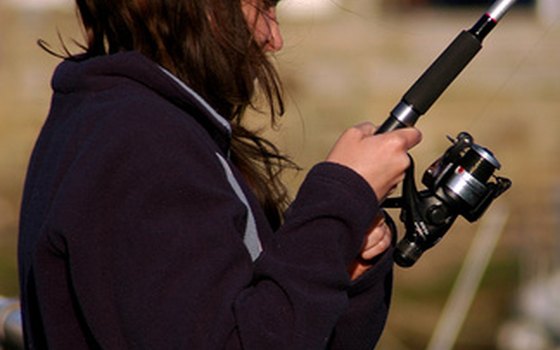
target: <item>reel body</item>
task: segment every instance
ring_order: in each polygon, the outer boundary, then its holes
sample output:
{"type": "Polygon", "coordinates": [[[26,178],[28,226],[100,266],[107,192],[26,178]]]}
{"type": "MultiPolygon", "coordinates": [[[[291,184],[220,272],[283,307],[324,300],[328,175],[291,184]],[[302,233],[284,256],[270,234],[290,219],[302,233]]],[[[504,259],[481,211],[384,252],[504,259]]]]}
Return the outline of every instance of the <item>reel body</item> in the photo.
{"type": "Polygon", "coordinates": [[[398,198],[387,198],[383,204],[383,208],[401,208],[400,220],[404,223],[406,232],[403,238],[398,242],[394,257],[396,263],[403,267],[411,267],[426,250],[434,246],[446,233],[460,214],[471,223],[479,219],[492,202],[496,198],[506,191],[511,185],[511,180],[493,175],[502,166],[488,149],[474,143],[472,136],[465,132],[461,132],[455,139],[450,139],[453,144],[445,151],[444,155],[435,161],[425,172],[421,182],[426,186],[426,190],[418,191],[414,178],[414,163],[411,157],[411,165],[407,170],[403,183],[402,196],[398,198]]]}

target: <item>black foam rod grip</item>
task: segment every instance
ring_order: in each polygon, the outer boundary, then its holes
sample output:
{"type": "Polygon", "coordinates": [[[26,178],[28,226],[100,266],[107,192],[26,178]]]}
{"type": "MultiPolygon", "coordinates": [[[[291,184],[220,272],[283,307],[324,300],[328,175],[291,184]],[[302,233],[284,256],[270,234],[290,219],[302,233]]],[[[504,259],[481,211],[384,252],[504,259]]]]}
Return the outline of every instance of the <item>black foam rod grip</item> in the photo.
{"type": "Polygon", "coordinates": [[[410,105],[421,115],[425,114],[432,105],[440,96],[478,52],[482,47],[480,40],[468,31],[462,31],[455,39],[403,96],[403,100],[410,105]]]}

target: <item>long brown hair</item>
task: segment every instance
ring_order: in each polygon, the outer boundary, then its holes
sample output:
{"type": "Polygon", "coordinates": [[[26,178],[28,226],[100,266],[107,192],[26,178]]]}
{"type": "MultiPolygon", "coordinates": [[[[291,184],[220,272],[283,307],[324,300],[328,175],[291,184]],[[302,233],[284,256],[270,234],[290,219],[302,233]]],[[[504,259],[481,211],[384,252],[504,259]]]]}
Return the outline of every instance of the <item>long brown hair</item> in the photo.
{"type": "MultiPolygon", "coordinates": [[[[287,192],[280,180],[280,174],[286,167],[297,168],[273,144],[243,125],[243,116],[248,108],[258,109],[254,102],[257,91],[264,97],[265,110],[273,126],[284,111],[281,85],[277,71],[258,43],[254,39],[241,9],[241,0],[76,0],[87,42],[84,48],[88,56],[97,56],[132,50],[138,51],[172,72],[203,97],[223,116],[232,123],[232,160],[241,171],[262,205],[272,226],[276,227],[280,224],[283,210],[288,201],[287,192]]],[[[278,0],[264,0],[263,6],[275,6],[278,0]]]]}

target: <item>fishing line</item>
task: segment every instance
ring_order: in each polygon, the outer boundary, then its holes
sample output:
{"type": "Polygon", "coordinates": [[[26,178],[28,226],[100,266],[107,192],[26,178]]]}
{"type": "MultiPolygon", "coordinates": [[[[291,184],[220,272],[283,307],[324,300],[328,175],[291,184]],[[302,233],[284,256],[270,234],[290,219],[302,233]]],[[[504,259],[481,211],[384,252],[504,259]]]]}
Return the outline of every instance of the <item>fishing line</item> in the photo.
{"type": "MultiPolygon", "coordinates": [[[[437,84],[433,92],[428,92],[431,86],[426,86],[424,92],[420,92],[421,96],[412,96],[416,103],[421,105],[419,110],[412,112],[413,116],[407,116],[410,112],[411,107],[416,109],[417,106],[413,106],[407,101],[403,104],[398,105],[392,112],[392,114],[405,113],[396,117],[405,119],[406,126],[411,126],[406,123],[415,123],[419,116],[427,112],[427,110],[443,92],[447,87],[470,61],[482,46],[477,48],[474,43],[468,43],[471,47],[462,52],[458,51],[455,55],[464,55],[468,57],[464,62],[459,62],[459,67],[450,68],[444,67],[447,71],[442,72],[427,80],[430,85],[437,84]],[[442,75],[449,74],[449,78],[443,77],[442,83],[442,75]],[[459,71],[451,71],[456,68],[459,71]]],[[[558,14],[555,19],[551,21],[549,20],[542,35],[536,40],[529,47],[522,51],[521,57],[513,65],[509,72],[492,94],[480,108],[480,112],[468,120],[467,126],[472,127],[476,127],[482,118],[487,115],[492,106],[498,98],[507,88],[522,69],[522,67],[528,66],[529,59],[536,54],[537,49],[550,34],[550,33],[560,19],[558,14]]],[[[487,10],[491,12],[489,17],[494,17],[495,22],[490,21],[491,25],[483,22],[482,31],[489,30],[482,35],[482,39],[493,27],[510,9],[517,0],[501,0],[496,2],[487,10]]],[[[371,21],[371,17],[357,11],[334,0],[330,0],[329,2],[344,12],[365,20],[371,21]]],[[[387,24],[380,15],[375,17],[379,17],[383,23],[387,24]]],[[[462,41],[458,46],[465,46],[462,41]]],[[[412,95],[418,95],[418,94],[412,91],[412,95]]],[[[457,61],[457,57],[450,60],[457,61]]],[[[482,21],[489,19],[483,17],[482,21]]],[[[396,123],[395,119],[391,123],[396,123]]],[[[415,88],[414,85],[411,90],[415,88]]]]}
{"type": "Polygon", "coordinates": [[[541,46],[545,40],[552,32],[553,28],[557,26],[560,19],[560,15],[547,25],[541,35],[526,49],[523,51],[521,56],[515,64],[513,64],[508,75],[504,78],[499,86],[495,90],[491,97],[488,98],[485,103],[481,106],[480,111],[476,116],[472,118],[468,124],[470,130],[476,128],[480,121],[485,118],[490,114],[491,107],[495,104],[498,97],[503,95],[503,93],[511,83],[517,75],[521,72],[523,67],[528,67],[530,59],[535,56],[538,52],[537,48],[541,46]]]}

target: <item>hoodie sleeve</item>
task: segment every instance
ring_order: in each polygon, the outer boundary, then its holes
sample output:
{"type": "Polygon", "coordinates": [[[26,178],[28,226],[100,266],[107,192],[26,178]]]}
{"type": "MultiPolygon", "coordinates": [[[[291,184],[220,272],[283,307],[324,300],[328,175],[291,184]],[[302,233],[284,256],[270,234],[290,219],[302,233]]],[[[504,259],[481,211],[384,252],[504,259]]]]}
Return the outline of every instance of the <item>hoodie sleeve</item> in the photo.
{"type": "Polygon", "coordinates": [[[349,329],[341,318],[352,319],[354,323],[350,326],[367,335],[366,343],[375,343],[386,316],[386,310],[376,308],[383,305],[390,289],[384,276],[390,273],[390,264],[376,264],[376,272],[372,271],[362,278],[360,282],[352,286],[346,268],[358,254],[362,244],[363,235],[373,222],[377,208],[375,196],[365,181],[350,169],[331,163],[323,163],[311,169],[286,217],[286,222],[256,263],[255,276],[260,286],[270,288],[267,293],[255,293],[246,290],[236,304],[239,323],[246,326],[240,329],[241,339],[252,349],[276,348],[281,349],[325,349],[336,325],[337,341],[343,343],[357,334],[355,329],[349,329]],[[271,305],[274,310],[286,312],[290,327],[278,326],[278,320],[270,317],[271,305]],[[262,337],[263,333],[250,331],[259,328],[266,331],[267,337],[262,337]]]}
{"type": "Polygon", "coordinates": [[[339,320],[332,334],[328,348],[332,350],[343,350],[347,349],[360,350],[373,350],[377,343],[385,326],[388,314],[391,299],[393,279],[393,261],[392,257],[393,247],[372,261],[372,267],[352,285],[348,292],[349,300],[349,307],[339,320]]]}

